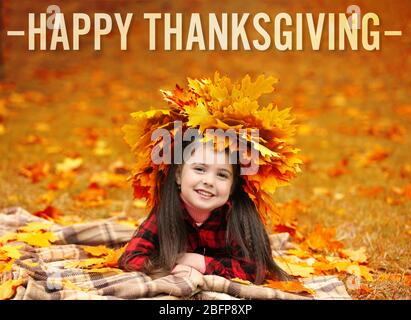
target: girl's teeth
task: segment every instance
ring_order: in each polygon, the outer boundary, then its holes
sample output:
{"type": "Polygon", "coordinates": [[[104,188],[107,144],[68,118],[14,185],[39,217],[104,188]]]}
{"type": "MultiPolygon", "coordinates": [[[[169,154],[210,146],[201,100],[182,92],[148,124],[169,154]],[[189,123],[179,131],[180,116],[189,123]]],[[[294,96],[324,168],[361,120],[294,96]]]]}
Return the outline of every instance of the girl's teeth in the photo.
{"type": "Polygon", "coordinates": [[[201,191],[197,191],[198,193],[202,195],[211,197],[212,195],[212,194],[205,192],[201,191]]]}

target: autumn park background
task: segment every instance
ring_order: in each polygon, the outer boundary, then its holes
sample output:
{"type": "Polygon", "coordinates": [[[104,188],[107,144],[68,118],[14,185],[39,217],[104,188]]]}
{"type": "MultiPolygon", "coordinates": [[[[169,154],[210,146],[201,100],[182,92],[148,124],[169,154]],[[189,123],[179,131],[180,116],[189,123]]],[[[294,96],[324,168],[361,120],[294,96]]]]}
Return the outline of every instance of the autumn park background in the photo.
{"type": "Polygon", "coordinates": [[[402,30],[402,37],[382,37],[382,48],[379,52],[310,50],[283,52],[272,50],[264,51],[148,51],[148,23],[141,18],[144,12],[251,12],[289,12],[344,12],[350,1],[336,1],[229,1],[223,3],[200,1],[54,1],[64,13],[133,12],[135,16],[129,34],[127,51],[120,51],[118,32],[104,38],[101,51],[94,51],[91,36],[81,40],[79,51],[28,51],[26,37],[7,37],[5,31],[27,28],[27,12],[44,12],[50,3],[43,1],[2,1],[0,109],[0,208],[20,206],[31,212],[65,224],[123,215],[127,216],[126,222],[136,225],[146,213],[142,202],[133,201],[131,186],[126,180],[133,161],[132,154],[122,137],[121,126],[129,121],[129,114],[134,111],[164,106],[159,89],[172,89],[176,84],[185,85],[187,77],[212,77],[216,70],[236,81],[248,73],[253,79],[261,73],[279,78],[275,93],[269,97],[281,108],[291,107],[299,128],[294,142],[300,148],[304,161],[302,171],[289,186],[278,189],[274,197],[284,222],[279,229],[289,231],[306,250],[307,258],[325,255],[330,258],[310,267],[308,274],[336,274],[344,281],[351,281],[349,263],[359,267],[361,280],[357,286],[347,286],[354,299],[411,299],[411,138],[411,56],[410,52],[411,6],[407,0],[386,2],[356,1],[362,11],[378,13],[386,30],[402,30]],[[346,260],[346,264],[333,264],[333,257],[346,260]]]}

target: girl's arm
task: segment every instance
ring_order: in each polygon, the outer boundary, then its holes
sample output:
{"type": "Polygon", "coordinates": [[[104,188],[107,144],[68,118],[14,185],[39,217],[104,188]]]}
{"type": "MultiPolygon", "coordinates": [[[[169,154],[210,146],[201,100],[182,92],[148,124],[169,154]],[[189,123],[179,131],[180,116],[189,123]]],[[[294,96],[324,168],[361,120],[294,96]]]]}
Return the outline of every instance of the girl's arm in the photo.
{"type": "Polygon", "coordinates": [[[189,266],[192,267],[198,271],[202,273],[204,273],[206,269],[205,258],[206,257],[202,255],[197,253],[185,253],[176,259],[178,264],[189,266]]]}
{"type": "Polygon", "coordinates": [[[213,274],[218,275],[224,277],[228,279],[234,278],[238,278],[252,282],[254,282],[256,276],[257,270],[255,262],[245,258],[216,258],[205,256],[205,260],[206,268],[204,274],[213,274]]]}
{"type": "Polygon", "coordinates": [[[218,275],[224,277],[228,279],[234,278],[238,278],[252,282],[254,282],[257,274],[257,269],[255,261],[245,257],[241,248],[239,244],[233,241],[230,247],[227,249],[229,256],[225,257],[215,257],[205,256],[205,260],[206,268],[204,274],[213,274],[218,275]]]}
{"type": "Polygon", "coordinates": [[[204,274],[215,274],[224,277],[228,279],[233,278],[239,278],[254,282],[256,274],[256,266],[255,262],[248,259],[239,254],[240,250],[239,245],[232,248],[232,254],[237,258],[215,258],[195,253],[186,253],[177,259],[177,263],[195,268],[195,269],[204,274]]]}
{"type": "Polygon", "coordinates": [[[152,252],[158,248],[158,229],[155,214],[151,214],[139,227],[136,233],[130,241],[127,246],[123,254],[119,260],[119,267],[127,271],[140,271],[145,272],[144,268],[146,263],[148,262],[149,256],[152,252]]]}

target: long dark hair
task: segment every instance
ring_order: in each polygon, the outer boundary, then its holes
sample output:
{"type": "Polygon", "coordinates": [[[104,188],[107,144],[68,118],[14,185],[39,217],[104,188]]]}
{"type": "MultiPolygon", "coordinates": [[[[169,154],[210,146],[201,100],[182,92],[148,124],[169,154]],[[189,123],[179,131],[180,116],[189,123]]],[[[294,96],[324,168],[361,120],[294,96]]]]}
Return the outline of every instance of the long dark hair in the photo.
{"type": "MultiPolygon", "coordinates": [[[[234,178],[230,199],[232,206],[227,222],[226,243],[227,248],[230,248],[233,240],[238,243],[245,257],[256,262],[257,269],[255,283],[261,285],[267,276],[279,280],[291,280],[290,276],[277,266],[272,257],[272,251],[266,229],[253,202],[243,188],[244,181],[240,174],[240,164],[233,164],[234,178]]],[[[175,265],[178,257],[186,252],[187,240],[187,232],[183,209],[181,205],[180,194],[175,177],[178,166],[177,164],[171,164],[166,175],[158,177],[159,201],[150,214],[156,214],[158,233],[158,251],[151,256],[144,268],[146,273],[159,277],[169,273],[175,265]]],[[[183,150],[188,144],[183,144],[183,150]]]]}

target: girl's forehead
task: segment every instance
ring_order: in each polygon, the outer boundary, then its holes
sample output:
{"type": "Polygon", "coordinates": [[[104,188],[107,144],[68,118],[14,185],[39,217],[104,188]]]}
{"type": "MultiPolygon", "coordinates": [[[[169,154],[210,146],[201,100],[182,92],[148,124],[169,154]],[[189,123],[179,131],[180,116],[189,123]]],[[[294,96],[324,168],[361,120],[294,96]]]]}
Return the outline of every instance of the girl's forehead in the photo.
{"type": "Polygon", "coordinates": [[[205,144],[198,144],[195,148],[190,157],[184,161],[188,164],[199,163],[210,165],[224,165],[232,167],[229,161],[229,155],[224,151],[216,151],[212,146],[205,144]]]}

